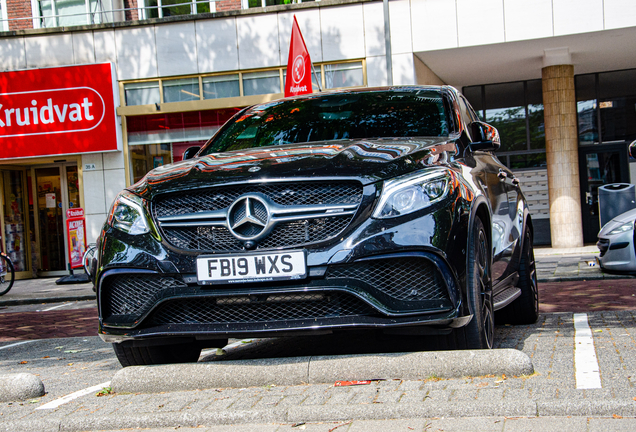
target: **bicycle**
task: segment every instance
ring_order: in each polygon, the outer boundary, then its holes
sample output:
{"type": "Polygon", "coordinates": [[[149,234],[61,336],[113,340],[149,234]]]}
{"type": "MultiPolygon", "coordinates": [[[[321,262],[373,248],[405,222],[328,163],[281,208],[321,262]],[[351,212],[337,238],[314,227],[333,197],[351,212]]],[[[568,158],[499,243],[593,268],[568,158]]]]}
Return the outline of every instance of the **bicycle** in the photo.
{"type": "Polygon", "coordinates": [[[5,253],[0,252],[0,296],[1,296],[9,292],[13,285],[15,278],[15,273],[13,264],[9,257],[5,253]]]}
{"type": "Polygon", "coordinates": [[[83,256],[82,261],[85,272],[89,277],[89,279],[92,275],[91,274],[91,263],[96,251],[96,243],[90,243],[87,248],[83,256]]]}

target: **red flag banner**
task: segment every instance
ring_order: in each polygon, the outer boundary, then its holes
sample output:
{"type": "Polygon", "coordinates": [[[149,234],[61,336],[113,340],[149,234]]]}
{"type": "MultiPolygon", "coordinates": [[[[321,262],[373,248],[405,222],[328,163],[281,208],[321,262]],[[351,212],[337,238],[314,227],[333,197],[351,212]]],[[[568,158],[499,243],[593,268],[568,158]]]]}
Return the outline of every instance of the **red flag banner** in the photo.
{"type": "Polygon", "coordinates": [[[311,60],[299,27],[295,15],[292,30],[287,69],[285,88],[285,97],[300,95],[312,92],[311,69],[311,60]]]}

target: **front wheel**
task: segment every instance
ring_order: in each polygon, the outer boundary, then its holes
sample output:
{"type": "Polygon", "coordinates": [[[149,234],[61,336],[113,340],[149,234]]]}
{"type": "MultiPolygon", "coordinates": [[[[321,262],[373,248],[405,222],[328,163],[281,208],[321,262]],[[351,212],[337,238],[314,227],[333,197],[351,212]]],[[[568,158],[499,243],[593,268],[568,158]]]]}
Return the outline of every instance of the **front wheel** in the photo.
{"type": "Polygon", "coordinates": [[[476,349],[492,349],[494,342],[494,319],[491,274],[491,259],[490,248],[484,225],[480,219],[476,218],[469,240],[467,276],[467,299],[473,315],[471,320],[466,326],[455,330],[455,337],[457,345],[461,348],[476,349]]]}
{"type": "Polygon", "coordinates": [[[11,261],[4,255],[0,254],[0,296],[4,295],[12,288],[15,278],[15,273],[13,265],[11,261]]]}

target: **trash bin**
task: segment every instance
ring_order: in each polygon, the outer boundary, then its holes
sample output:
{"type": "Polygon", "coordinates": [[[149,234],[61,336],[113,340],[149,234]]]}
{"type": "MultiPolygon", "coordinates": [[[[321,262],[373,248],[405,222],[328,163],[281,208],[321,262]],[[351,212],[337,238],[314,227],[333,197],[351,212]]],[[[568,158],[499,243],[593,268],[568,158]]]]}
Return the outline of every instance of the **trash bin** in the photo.
{"type": "Polygon", "coordinates": [[[633,184],[619,183],[605,185],[598,187],[598,198],[600,225],[602,227],[608,222],[615,217],[632,209],[636,208],[636,189],[633,184]]]}

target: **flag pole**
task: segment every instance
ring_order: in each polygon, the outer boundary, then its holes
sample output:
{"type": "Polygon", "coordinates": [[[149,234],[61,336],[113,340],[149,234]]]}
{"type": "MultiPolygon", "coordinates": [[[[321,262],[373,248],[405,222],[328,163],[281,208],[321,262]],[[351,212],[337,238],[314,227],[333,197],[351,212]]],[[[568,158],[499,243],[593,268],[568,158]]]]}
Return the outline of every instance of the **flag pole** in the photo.
{"type": "Polygon", "coordinates": [[[320,79],[319,79],[315,70],[315,66],[314,66],[313,62],[311,63],[312,69],[313,74],[316,79],[317,84],[320,92],[322,91],[321,86],[320,79]]]}

